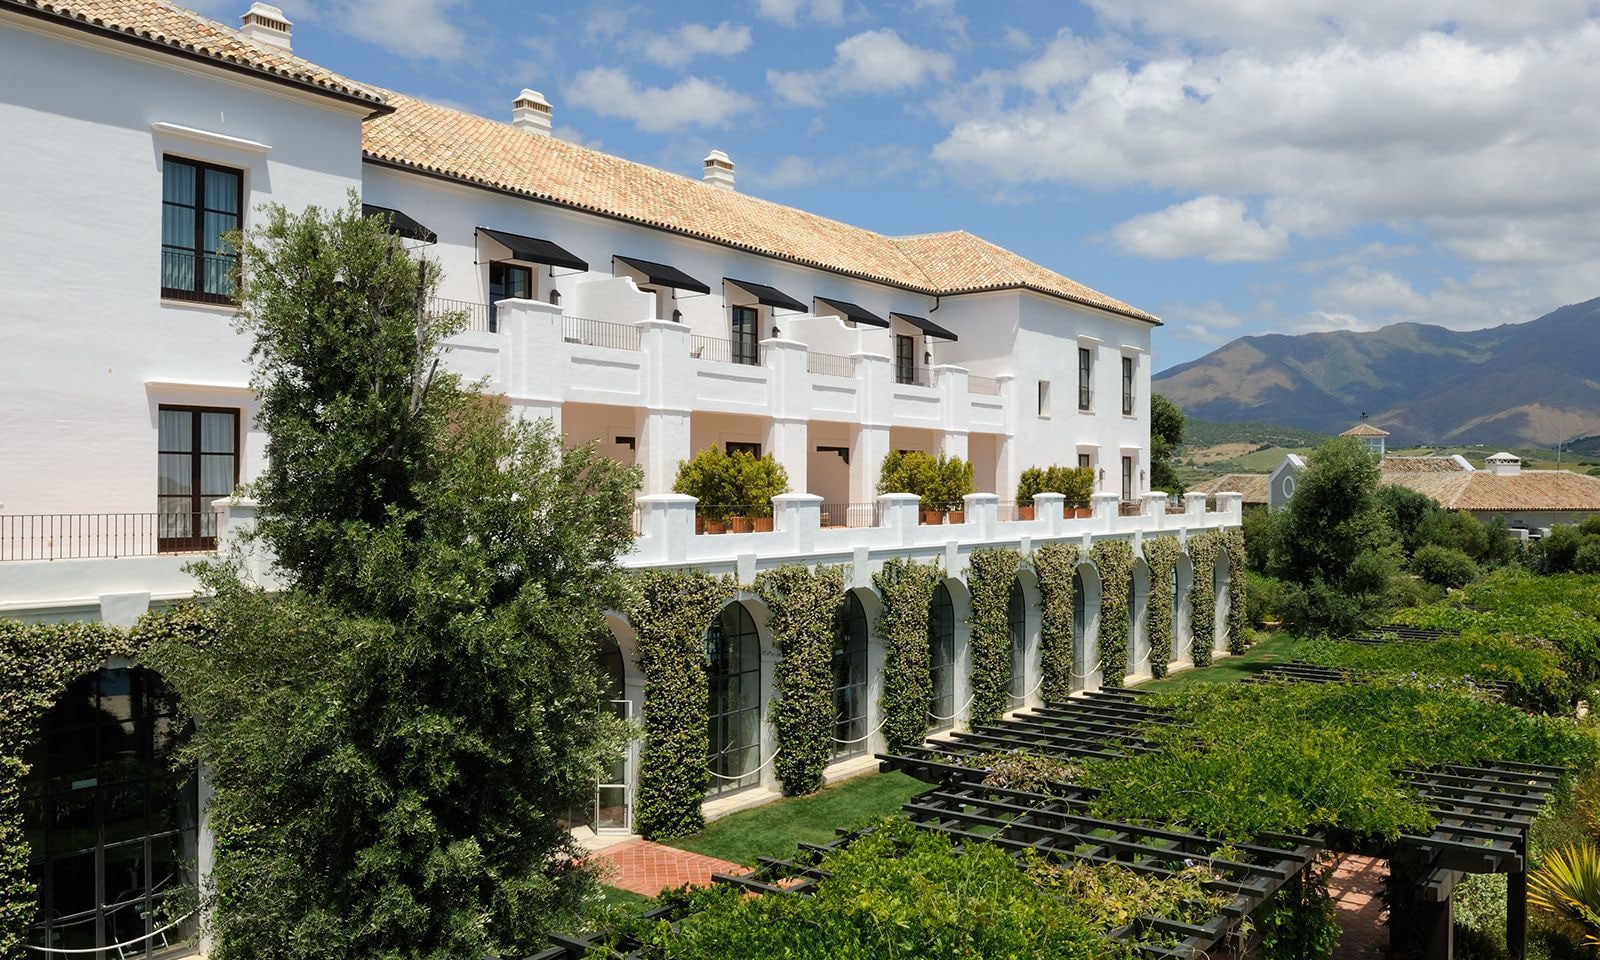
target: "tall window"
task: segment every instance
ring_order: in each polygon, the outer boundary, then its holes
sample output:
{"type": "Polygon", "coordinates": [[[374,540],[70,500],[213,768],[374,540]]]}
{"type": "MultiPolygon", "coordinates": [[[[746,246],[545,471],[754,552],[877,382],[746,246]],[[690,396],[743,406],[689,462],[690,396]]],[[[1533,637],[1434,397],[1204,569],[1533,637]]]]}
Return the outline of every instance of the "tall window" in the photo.
{"type": "Polygon", "coordinates": [[[847,594],[845,603],[836,616],[832,664],[834,683],[833,759],[838,760],[866,753],[868,688],[867,677],[867,619],[862,605],[856,595],[847,594]]]}
{"type": "Polygon", "coordinates": [[[223,303],[233,302],[235,290],[232,274],[237,252],[223,241],[223,234],[239,229],[242,206],[242,173],[237,170],[166,156],[163,166],[163,197],[161,295],[170,298],[223,303]]]}
{"type": "Polygon", "coordinates": [[[1087,411],[1091,409],[1093,397],[1092,388],[1092,372],[1093,363],[1091,349],[1080,347],[1078,351],[1078,406],[1080,410],[1087,411]]]}
{"type": "Polygon", "coordinates": [[[1074,677],[1070,684],[1073,689],[1083,689],[1090,670],[1087,662],[1087,608],[1086,587],[1081,571],[1075,571],[1073,576],[1072,663],[1072,673],[1074,677]]]}
{"type": "Polygon", "coordinates": [[[215,500],[231,495],[238,482],[238,411],[233,409],[172,406],[162,405],[158,412],[158,549],[165,551],[209,550],[215,548],[216,518],[210,507],[215,500]]]}
{"type": "Polygon", "coordinates": [[[954,679],[955,643],[955,620],[952,601],[947,587],[941,583],[936,589],[930,610],[929,629],[930,673],[932,684],[932,692],[929,703],[931,730],[941,730],[953,727],[956,710],[954,679]]]}
{"type": "Polygon", "coordinates": [[[1090,454],[1081,453],[1077,455],[1077,464],[1079,468],[1086,469],[1092,468],[1092,458],[1090,454]]]}
{"type": "Polygon", "coordinates": [[[731,307],[731,349],[733,362],[748,365],[757,365],[759,361],[758,346],[759,336],[758,311],[756,307],[742,306],[731,307]]]}
{"type": "Polygon", "coordinates": [[[1132,415],[1134,411],[1134,382],[1135,362],[1134,358],[1123,356],[1121,360],[1122,386],[1122,411],[1124,415],[1132,415]]]}
{"type": "Polygon", "coordinates": [[[498,301],[505,299],[534,299],[532,268],[503,262],[491,262],[489,268],[489,326],[490,332],[498,331],[496,308],[498,301]]]}
{"type": "Polygon", "coordinates": [[[758,634],[753,620],[743,604],[733,603],[723,608],[706,635],[707,678],[709,690],[708,767],[716,776],[710,777],[709,794],[729,792],[753,785],[759,780],[761,667],[758,634]]]}
{"type": "Polygon", "coordinates": [[[897,383],[910,384],[915,382],[916,372],[915,337],[911,335],[897,334],[895,338],[895,366],[897,383]]]}
{"type": "MultiPolygon", "coordinates": [[[[38,910],[26,942],[51,949],[85,951],[135,940],[155,932],[193,895],[193,870],[197,857],[197,791],[192,769],[174,772],[171,759],[186,731],[172,695],[156,674],[141,668],[107,668],[77,679],[45,715],[25,758],[31,769],[22,784],[21,812],[29,849],[29,874],[38,886],[38,910]]],[[[181,943],[190,930],[180,929],[154,938],[155,947],[181,943]]]]}
{"type": "Polygon", "coordinates": [[[1010,679],[1010,706],[1015,709],[1024,706],[1029,688],[1027,672],[1027,615],[1025,595],[1021,583],[1013,581],[1008,601],[1008,620],[1011,670],[1010,679]]]}
{"type": "Polygon", "coordinates": [[[1121,499],[1125,501],[1132,500],[1134,495],[1133,470],[1134,457],[1124,456],[1120,459],[1122,463],[1122,488],[1121,499]]]}

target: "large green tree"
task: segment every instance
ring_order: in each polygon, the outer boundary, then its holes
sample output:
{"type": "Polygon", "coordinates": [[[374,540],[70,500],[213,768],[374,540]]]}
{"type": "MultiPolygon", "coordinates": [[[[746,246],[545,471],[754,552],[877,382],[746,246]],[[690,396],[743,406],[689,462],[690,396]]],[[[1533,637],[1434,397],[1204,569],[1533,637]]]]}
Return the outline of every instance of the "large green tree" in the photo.
{"type": "Polygon", "coordinates": [[[1162,395],[1154,393],[1151,398],[1151,470],[1150,489],[1163,491],[1175,496],[1181,496],[1187,487],[1178,476],[1173,460],[1177,446],[1183,442],[1185,417],[1179,405],[1162,395]]]}
{"type": "Polygon", "coordinates": [[[630,513],[638,475],[586,447],[568,450],[548,421],[523,424],[441,367],[441,343],[464,319],[427,311],[438,269],[411,254],[353,201],[342,211],[263,209],[260,228],[244,239],[240,330],[249,335],[270,461],[254,491],[261,501],[260,537],[275,553],[288,589],[270,595],[240,581],[225,563],[205,572],[220,624],[217,640],[202,647],[168,642],[149,653],[200,719],[192,750],[208,766],[215,791],[209,813],[217,841],[213,914],[214,958],[437,958],[443,960],[532,951],[549,926],[567,921],[592,886],[561,818],[591,795],[595,774],[619,747],[620,733],[603,713],[594,642],[620,583],[615,560],[631,541],[630,513]]]}

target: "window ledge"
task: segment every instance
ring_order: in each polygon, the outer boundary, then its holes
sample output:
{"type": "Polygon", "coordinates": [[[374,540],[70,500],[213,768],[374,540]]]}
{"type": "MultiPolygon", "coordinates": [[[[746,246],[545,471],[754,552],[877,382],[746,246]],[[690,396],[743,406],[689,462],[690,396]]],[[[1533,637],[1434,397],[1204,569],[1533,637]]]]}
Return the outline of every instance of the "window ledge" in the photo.
{"type": "Polygon", "coordinates": [[[226,304],[162,296],[158,300],[163,307],[170,307],[195,310],[206,312],[223,314],[231,317],[238,311],[238,304],[226,304]]]}
{"type": "Polygon", "coordinates": [[[272,150],[269,145],[261,142],[200,129],[174,123],[157,121],[150,126],[154,133],[167,135],[252,153],[265,154],[272,150]]]}

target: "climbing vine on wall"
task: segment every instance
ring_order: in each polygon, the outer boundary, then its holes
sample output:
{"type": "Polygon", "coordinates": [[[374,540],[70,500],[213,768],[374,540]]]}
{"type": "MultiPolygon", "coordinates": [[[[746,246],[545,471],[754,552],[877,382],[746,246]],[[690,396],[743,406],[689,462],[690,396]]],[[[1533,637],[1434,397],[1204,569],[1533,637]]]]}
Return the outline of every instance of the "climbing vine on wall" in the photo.
{"type": "Polygon", "coordinates": [[[1006,549],[977,550],[970,556],[967,583],[971,596],[969,655],[973,696],[970,716],[973,725],[995,722],[1004,714],[1009,704],[1011,664],[1009,620],[1009,599],[1022,558],[1017,551],[1006,549]]]}
{"type": "Polygon", "coordinates": [[[821,786],[823,773],[832,754],[834,676],[832,668],[835,620],[844,599],[844,577],[842,567],[817,567],[814,571],[798,564],[759,573],[754,583],[755,592],[770,609],[769,626],[780,658],[775,677],[776,697],[769,712],[776,731],[778,753],[773,763],[787,795],[811,793],[821,786]]]}
{"type": "Polygon", "coordinates": [[[1222,548],[1221,532],[1214,530],[1204,530],[1189,537],[1187,548],[1193,567],[1193,579],[1190,594],[1192,656],[1195,667],[1208,666],[1212,662],[1215,634],[1216,593],[1214,587],[1214,576],[1217,557],[1222,548]]]}
{"type": "Polygon", "coordinates": [[[1101,581],[1098,641],[1103,685],[1122,685],[1129,668],[1129,596],[1134,558],[1131,542],[1119,540],[1107,540],[1094,544],[1090,551],[1090,558],[1097,570],[1101,581]]]}
{"type": "Polygon", "coordinates": [[[1038,548],[1032,555],[1033,566],[1040,585],[1041,597],[1040,633],[1042,676],[1041,696],[1047,701],[1067,700],[1072,688],[1073,657],[1074,579],[1079,562],[1079,548],[1075,545],[1052,543],[1038,548]]]}
{"type": "Polygon", "coordinates": [[[704,826],[701,805],[710,776],[707,770],[709,705],[705,661],[705,636],[714,616],[735,593],[730,579],[692,571],[645,571],[633,579],[625,611],[635,630],[639,664],[644,676],[644,727],[635,815],[637,832],[646,837],[672,837],[696,832],[704,826]]]}
{"type": "Polygon", "coordinates": [[[883,691],[880,702],[884,733],[891,750],[919,744],[926,734],[931,686],[929,646],[929,615],[934,591],[942,575],[939,567],[902,558],[888,560],[873,579],[883,603],[876,626],[884,649],[883,691]]]}
{"type": "Polygon", "coordinates": [[[29,847],[23,828],[20,798],[22,781],[29,771],[23,759],[27,747],[37,738],[40,721],[75,679],[94,671],[112,657],[135,659],[150,643],[167,635],[201,638],[211,629],[210,615],[190,604],[169,612],[148,615],[130,632],[100,623],[27,624],[0,618],[0,958],[23,957],[24,934],[35,915],[37,891],[28,878],[29,847]]]}
{"type": "Polygon", "coordinates": [[[1230,606],[1228,613],[1228,651],[1238,655],[1247,649],[1249,620],[1246,590],[1248,578],[1245,573],[1247,560],[1244,534],[1242,528],[1234,528],[1226,531],[1223,537],[1223,545],[1229,557],[1230,606]]]}
{"type": "Polygon", "coordinates": [[[1149,567],[1151,580],[1147,608],[1147,621],[1150,649],[1150,660],[1152,676],[1158,679],[1166,675],[1172,652],[1174,634],[1173,627],[1174,574],[1181,547],[1176,537],[1168,536],[1145,540],[1142,546],[1144,560],[1149,567]]]}

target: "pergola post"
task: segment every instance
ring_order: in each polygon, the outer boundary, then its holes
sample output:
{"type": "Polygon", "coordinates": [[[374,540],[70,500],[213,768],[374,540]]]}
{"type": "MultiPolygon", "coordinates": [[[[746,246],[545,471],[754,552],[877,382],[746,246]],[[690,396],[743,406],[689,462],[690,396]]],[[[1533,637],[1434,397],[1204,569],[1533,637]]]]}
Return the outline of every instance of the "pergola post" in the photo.
{"type": "Polygon", "coordinates": [[[1525,954],[1527,931],[1527,842],[1525,832],[1517,846],[1523,869],[1507,874],[1507,920],[1506,925],[1507,951],[1512,960],[1522,960],[1525,954]]]}

